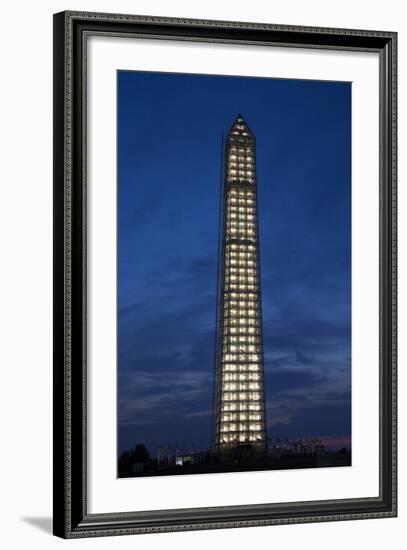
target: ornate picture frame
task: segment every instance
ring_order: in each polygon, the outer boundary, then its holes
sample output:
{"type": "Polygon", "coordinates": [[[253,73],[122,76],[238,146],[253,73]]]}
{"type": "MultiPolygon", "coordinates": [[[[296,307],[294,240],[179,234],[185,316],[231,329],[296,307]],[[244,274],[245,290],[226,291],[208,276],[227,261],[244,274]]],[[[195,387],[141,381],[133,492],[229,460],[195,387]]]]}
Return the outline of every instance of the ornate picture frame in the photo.
{"type": "Polygon", "coordinates": [[[199,20],[65,11],[54,16],[54,535],[65,538],[86,537],[313,522],[395,517],[397,513],[397,223],[396,217],[397,145],[397,35],[393,32],[290,26],[226,21],[199,20]],[[87,274],[88,241],[87,222],[89,208],[87,190],[87,40],[96,35],[120,38],[137,37],[214,44],[232,44],[330,51],[369,52],[379,55],[379,159],[379,225],[379,348],[377,352],[379,359],[379,495],[356,498],[201,507],[100,513],[90,513],[88,505],[88,447],[87,309],[88,281],[87,274]]]}

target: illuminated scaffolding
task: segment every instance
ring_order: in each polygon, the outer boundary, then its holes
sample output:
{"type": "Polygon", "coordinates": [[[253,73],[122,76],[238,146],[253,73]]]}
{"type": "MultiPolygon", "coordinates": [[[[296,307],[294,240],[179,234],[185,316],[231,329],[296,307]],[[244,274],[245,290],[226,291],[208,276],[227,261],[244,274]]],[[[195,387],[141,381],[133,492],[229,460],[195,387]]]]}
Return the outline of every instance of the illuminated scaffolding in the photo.
{"type": "Polygon", "coordinates": [[[237,456],[241,453],[256,451],[256,454],[264,454],[266,450],[266,430],[262,328],[257,201],[255,138],[240,114],[227,134],[224,165],[224,183],[221,236],[221,250],[218,304],[216,370],[215,391],[215,449],[220,454],[237,456]]]}

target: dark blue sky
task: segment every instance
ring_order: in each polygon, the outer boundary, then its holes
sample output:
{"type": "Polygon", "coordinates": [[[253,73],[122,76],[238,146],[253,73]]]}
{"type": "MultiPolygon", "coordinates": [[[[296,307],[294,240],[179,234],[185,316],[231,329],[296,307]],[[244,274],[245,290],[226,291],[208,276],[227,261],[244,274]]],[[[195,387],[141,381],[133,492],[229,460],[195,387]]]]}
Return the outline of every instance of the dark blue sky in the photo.
{"type": "Polygon", "coordinates": [[[349,83],[118,71],[118,452],[143,441],[153,453],[160,444],[174,443],[206,447],[210,443],[219,224],[221,136],[230,127],[238,113],[242,113],[256,137],[264,344],[268,431],[271,436],[349,438],[351,426],[351,87],[349,83]]]}

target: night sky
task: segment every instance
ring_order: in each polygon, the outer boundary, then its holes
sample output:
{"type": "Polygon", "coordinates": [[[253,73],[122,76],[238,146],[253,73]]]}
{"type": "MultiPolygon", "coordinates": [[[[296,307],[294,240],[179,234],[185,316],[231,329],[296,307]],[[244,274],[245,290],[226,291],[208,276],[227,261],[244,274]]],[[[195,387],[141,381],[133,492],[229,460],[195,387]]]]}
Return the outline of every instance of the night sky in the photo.
{"type": "Polygon", "coordinates": [[[118,71],[118,453],[143,441],[154,455],[159,445],[174,444],[204,448],[210,445],[211,429],[220,198],[221,140],[240,112],[256,136],[262,297],[268,435],[276,437],[325,437],[328,445],[348,446],[351,429],[351,91],[350,83],[118,71]]]}

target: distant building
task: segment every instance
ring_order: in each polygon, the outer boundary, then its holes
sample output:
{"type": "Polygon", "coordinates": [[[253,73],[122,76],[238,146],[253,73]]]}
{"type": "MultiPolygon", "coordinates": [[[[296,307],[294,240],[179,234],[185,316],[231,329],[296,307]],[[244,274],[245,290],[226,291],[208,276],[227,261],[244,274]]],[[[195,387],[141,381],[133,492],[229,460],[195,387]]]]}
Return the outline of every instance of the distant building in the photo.
{"type": "Polygon", "coordinates": [[[255,453],[258,457],[266,454],[266,431],[261,296],[257,196],[256,159],[255,137],[240,114],[228,132],[225,150],[223,183],[224,187],[221,230],[220,271],[218,298],[218,313],[215,403],[215,451],[219,456],[235,458],[255,453]]]}
{"type": "Polygon", "coordinates": [[[326,450],[320,438],[295,439],[279,438],[270,438],[268,445],[268,449],[269,455],[277,458],[288,455],[309,456],[319,456],[326,450]]]}
{"type": "Polygon", "coordinates": [[[175,464],[178,466],[182,466],[190,464],[194,464],[196,463],[195,456],[194,454],[188,454],[184,455],[181,455],[176,457],[176,459],[175,464]]]}
{"type": "Polygon", "coordinates": [[[159,448],[157,455],[157,465],[161,468],[165,468],[177,466],[182,466],[196,464],[202,464],[211,460],[211,450],[197,450],[193,448],[180,448],[175,445],[167,445],[169,446],[159,448]]]}
{"type": "Polygon", "coordinates": [[[170,446],[165,447],[159,447],[157,457],[157,463],[159,467],[167,467],[172,466],[176,464],[177,451],[176,447],[170,446]]]}

